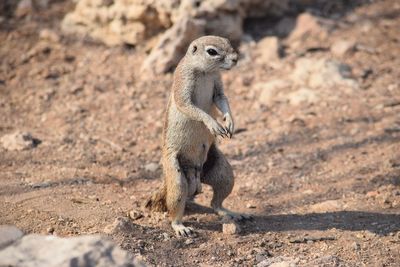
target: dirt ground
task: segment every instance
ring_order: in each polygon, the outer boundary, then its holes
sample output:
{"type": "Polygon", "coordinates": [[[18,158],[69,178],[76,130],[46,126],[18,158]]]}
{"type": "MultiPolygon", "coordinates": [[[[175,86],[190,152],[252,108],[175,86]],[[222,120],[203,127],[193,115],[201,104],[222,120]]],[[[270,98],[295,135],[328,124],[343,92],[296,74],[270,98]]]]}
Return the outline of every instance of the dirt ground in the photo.
{"type": "MultiPolygon", "coordinates": [[[[324,45],[328,46],[338,40],[352,37],[356,39],[360,49],[340,60],[353,68],[353,73],[360,86],[351,90],[342,88],[320,89],[322,98],[314,104],[290,105],[283,101],[267,106],[261,105],[253,85],[275,79],[285,79],[290,73],[289,69],[299,57],[332,58],[330,51],[322,46],[299,53],[287,51],[276,68],[246,60],[223,76],[238,130],[233,140],[221,140],[220,146],[234,168],[236,181],[233,192],[225,202],[226,208],[254,214],[255,220],[242,225],[242,232],[236,236],[222,233],[222,220],[207,208],[213,192],[207,186],[183,219],[198,231],[198,237],[186,240],[174,237],[165,214],[150,214],[142,208],[144,201],[160,183],[161,171],[159,167],[162,123],[173,75],[143,76],[138,72],[146,52],[129,47],[108,48],[91,40],[63,35],[60,29],[61,18],[74,7],[69,1],[56,1],[48,9],[20,19],[6,17],[0,25],[0,136],[17,131],[28,131],[42,142],[32,150],[10,151],[0,148],[0,224],[14,224],[26,232],[70,236],[103,232],[118,217],[125,217],[133,209],[144,216],[133,221],[133,227],[130,231],[114,232],[110,235],[123,247],[151,266],[266,266],[270,263],[282,261],[300,266],[400,266],[400,5],[394,0],[373,1],[342,13],[340,18],[332,18],[333,30],[324,45]],[[49,37],[38,35],[44,29],[50,29],[56,34],[49,37]]],[[[258,22],[248,22],[245,28],[249,34],[262,35],[258,22]]]]}

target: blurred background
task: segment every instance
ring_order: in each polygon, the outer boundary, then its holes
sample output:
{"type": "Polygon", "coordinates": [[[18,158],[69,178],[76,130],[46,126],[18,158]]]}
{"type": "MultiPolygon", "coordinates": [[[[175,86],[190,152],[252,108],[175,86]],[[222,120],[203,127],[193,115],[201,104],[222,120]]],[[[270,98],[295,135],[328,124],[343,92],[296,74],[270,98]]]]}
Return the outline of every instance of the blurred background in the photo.
{"type": "MultiPolygon", "coordinates": [[[[0,9],[0,224],[14,224],[27,233],[41,233],[68,236],[92,233],[107,233],[123,248],[140,257],[149,265],[178,266],[267,266],[285,261],[286,266],[396,266],[400,260],[400,67],[400,2],[395,0],[169,0],[1,0],[0,9]],[[230,101],[237,128],[233,140],[220,140],[220,146],[235,170],[236,185],[225,206],[234,210],[256,214],[255,222],[242,226],[241,235],[224,235],[219,218],[208,211],[184,216],[187,224],[199,230],[200,237],[189,242],[173,239],[165,215],[151,215],[142,209],[143,200],[159,185],[162,176],[160,167],[162,127],[174,69],[193,39],[210,34],[228,37],[240,54],[238,66],[222,75],[226,93],[230,101]],[[115,217],[127,218],[132,227],[113,229],[115,217]]],[[[212,192],[206,188],[195,201],[208,207],[212,192]]]]}

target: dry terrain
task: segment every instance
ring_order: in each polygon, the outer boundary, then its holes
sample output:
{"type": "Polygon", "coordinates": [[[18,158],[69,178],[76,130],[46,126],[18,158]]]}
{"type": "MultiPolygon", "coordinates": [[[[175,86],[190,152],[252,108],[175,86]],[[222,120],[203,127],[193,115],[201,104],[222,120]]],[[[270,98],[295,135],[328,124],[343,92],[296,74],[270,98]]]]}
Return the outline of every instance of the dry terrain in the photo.
{"type": "MultiPolygon", "coordinates": [[[[70,1],[53,1],[49,8],[21,18],[5,15],[0,23],[0,137],[17,132],[29,132],[33,137],[33,148],[14,150],[0,146],[0,224],[14,224],[25,232],[72,236],[95,233],[107,233],[123,247],[151,266],[267,266],[281,262],[281,266],[400,266],[400,4],[395,0],[373,1],[349,8],[342,8],[338,14],[322,18],[329,26],[329,32],[322,42],[318,31],[295,46],[285,34],[278,39],[282,45],[280,58],[270,62],[259,60],[256,52],[263,49],[257,41],[274,34],[275,20],[259,19],[245,22],[246,37],[238,48],[243,56],[237,67],[223,74],[226,93],[230,99],[237,130],[232,140],[220,140],[220,146],[234,168],[236,180],[234,190],[225,203],[228,208],[254,215],[254,221],[241,225],[241,233],[230,235],[222,232],[222,221],[208,207],[212,192],[207,186],[190,206],[184,219],[186,224],[198,230],[198,238],[182,239],[174,237],[165,214],[150,214],[142,208],[144,201],[159,186],[162,176],[159,164],[163,118],[173,74],[159,75],[141,74],[140,67],[146,55],[145,49],[119,46],[110,48],[90,39],[63,33],[60,29],[61,18],[74,7],[70,1]],[[345,53],[331,49],[336,42],[352,39],[355,45],[345,53]],[[339,78],[333,62],[341,62],[339,70],[351,66],[350,79],[339,78]],[[121,227],[113,226],[117,217],[121,227]]],[[[287,15],[294,19],[298,14],[287,15]]]]}

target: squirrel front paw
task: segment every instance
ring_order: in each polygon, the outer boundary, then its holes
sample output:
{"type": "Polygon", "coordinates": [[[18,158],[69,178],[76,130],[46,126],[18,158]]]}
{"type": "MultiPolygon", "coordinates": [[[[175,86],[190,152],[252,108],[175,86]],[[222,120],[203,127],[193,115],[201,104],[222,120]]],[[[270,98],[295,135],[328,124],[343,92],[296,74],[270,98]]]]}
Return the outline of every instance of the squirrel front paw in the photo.
{"type": "Polygon", "coordinates": [[[230,114],[226,114],[223,119],[225,123],[225,129],[228,134],[229,134],[229,138],[233,138],[232,137],[234,130],[234,124],[232,116],[230,114]]]}
{"type": "Polygon", "coordinates": [[[226,129],[216,121],[214,120],[210,121],[206,124],[206,125],[212,134],[214,134],[214,136],[228,137],[228,133],[226,129]]]}

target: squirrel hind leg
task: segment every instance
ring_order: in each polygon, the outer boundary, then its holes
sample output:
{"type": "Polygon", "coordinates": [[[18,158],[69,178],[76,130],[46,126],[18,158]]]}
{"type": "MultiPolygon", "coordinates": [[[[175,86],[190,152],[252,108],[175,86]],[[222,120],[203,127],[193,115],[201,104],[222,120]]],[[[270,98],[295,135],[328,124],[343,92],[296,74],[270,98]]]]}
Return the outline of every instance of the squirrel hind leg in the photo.
{"type": "Polygon", "coordinates": [[[231,211],[223,207],[222,203],[228,196],[231,192],[233,188],[234,184],[234,178],[233,171],[231,166],[225,157],[219,149],[214,145],[212,145],[209,151],[208,155],[207,160],[203,167],[203,171],[202,182],[211,186],[213,190],[213,197],[211,202],[211,206],[217,214],[225,218],[237,221],[252,220],[252,216],[231,211]]]}
{"type": "Polygon", "coordinates": [[[201,168],[199,167],[188,167],[185,172],[185,176],[187,180],[188,186],[188,199],[193,199],[196,195],[201,193],[202,191],[201,178],[200,180],[201,168]]]}
{"type": "Polygon", "coordinates": [[[183,225],[182,221],[185,209],[187,197],[188,197],[188,182],[184,172],[182,168],[181,169],[182,164],[177,163],[177,159],[173,157],[166,161],[164,165],[165,175],[165,179],[167,191],[166,196],[166,203],[171,221],[171,226],[175,232],[176,235],[180,237],[187,237],[196,235],[195,231],[191,228],[183,225]],[[179,165],[179,168],[175,167],[179,165]]]}

